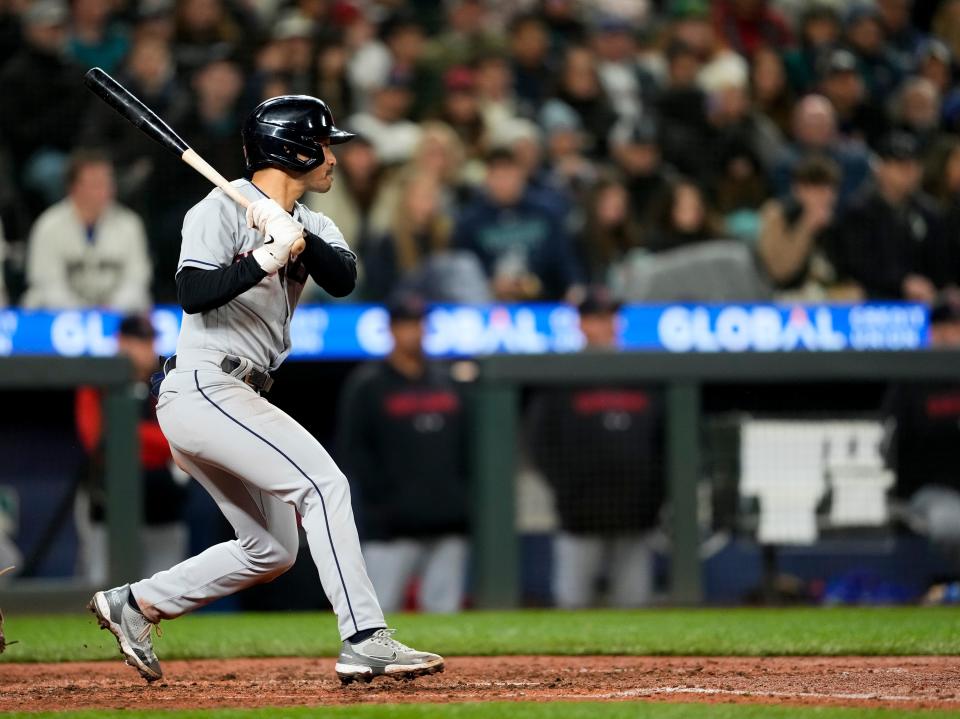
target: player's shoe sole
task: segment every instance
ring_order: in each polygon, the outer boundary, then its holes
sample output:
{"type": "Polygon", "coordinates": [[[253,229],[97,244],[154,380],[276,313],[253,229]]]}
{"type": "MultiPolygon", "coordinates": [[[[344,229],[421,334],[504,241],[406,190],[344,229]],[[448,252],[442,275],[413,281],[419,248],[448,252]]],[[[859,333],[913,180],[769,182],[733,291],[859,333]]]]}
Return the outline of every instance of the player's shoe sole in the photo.
{"type": "Polygon", "coordinates": [[[142,678],[149,682],[153,682],[162,678],[162,674],[158,673],[153,670],[139,658],[127,639],[121,627],[110,618],[110,608],[105,593],[101,591],[96,593],[86,607],[96,616],[100,628],[108,630],[117,640],[121,654],[124,658],[126,664],[136,669],[142,678]]]}
{"type": "Polygon", "coordinates": [[[386,676],[398,680],[412,680],[418,677],[444,672],[445,666],[444,659],[438,658],[431,662],[412,665],[389,664],[384,666],[374,666],[338,662],[334,668],[343,686],[356,682],[370,683],[376,676],[386,676]]]}

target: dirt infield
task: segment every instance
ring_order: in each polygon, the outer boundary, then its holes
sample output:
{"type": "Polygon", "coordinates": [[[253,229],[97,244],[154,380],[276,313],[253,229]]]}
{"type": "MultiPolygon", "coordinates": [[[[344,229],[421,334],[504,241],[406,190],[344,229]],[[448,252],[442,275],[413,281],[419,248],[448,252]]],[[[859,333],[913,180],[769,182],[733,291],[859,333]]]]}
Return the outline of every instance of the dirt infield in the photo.
{"type": "Polygon", "coordinates": [[[342,687],[333,673],[333,659],[299,658],[183,661],[165,662],[165,679],[149,686],[123,663],[0,664],[0,711],[33,711],[100,708],[157,709],[313,705],[402,702],[592,700],[616,701],[635,700],[845,705],[902,708],[960,708],[960,657],[872,658],[751,658],[569,657],[537,656],[533,657],[450,657],[445,673],[404,683],[381,677],[370,684],[342,687]]]}

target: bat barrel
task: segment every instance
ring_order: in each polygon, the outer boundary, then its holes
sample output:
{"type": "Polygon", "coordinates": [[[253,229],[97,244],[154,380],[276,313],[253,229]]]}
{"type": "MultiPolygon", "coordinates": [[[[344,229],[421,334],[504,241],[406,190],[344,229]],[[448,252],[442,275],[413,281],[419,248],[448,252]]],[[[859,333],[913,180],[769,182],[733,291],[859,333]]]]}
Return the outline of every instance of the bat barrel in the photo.
{"type": "Polygon", "coordinates": [[[170,127],[128,90],[102,69],[95,66],[84,75],[84,81],[88,88],[126,119],[154,140],[180,156],[189,149],[187,143],[174,132],[170,127]]]}

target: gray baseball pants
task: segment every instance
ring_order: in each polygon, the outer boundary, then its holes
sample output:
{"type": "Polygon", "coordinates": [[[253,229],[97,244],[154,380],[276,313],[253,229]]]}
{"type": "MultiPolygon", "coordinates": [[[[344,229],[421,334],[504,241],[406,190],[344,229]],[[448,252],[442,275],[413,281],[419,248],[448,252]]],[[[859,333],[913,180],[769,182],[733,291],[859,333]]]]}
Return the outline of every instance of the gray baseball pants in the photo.
{"type": "Polygon", "coordinates": [[[274,579],[292,566],[298,552],[298,512],[325,592],[337,615],[342,640],[361,630],[387,626],[362,557],[346,478],[322,446],[301,426],[239,379],[251,366],[246,360],[230,375],[219,369],[222,353],[194,350],[177,356],[177,366],[161,384],[157,415],[176,462],[209,492],[235,530],[237,539],[216,545],[131,587],[138,601],[150,619],[171,619],[249,586],[274,579]]]}

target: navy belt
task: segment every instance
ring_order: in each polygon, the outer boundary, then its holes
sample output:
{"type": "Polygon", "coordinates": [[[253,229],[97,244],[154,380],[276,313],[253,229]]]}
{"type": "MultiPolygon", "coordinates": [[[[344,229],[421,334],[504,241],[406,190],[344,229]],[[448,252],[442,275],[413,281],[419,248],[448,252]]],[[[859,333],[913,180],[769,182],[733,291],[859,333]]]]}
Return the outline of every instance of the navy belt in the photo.
{"type": "MultiPolygon", "coordinates": [[[[260,393],[266,393],[270,391],[274,381],[268,373],[252,368],[245,374],[237,378],[260,393]]],[[[242,362],[237,356],[226,355],[221,362],[220,367],[223,372],[231,374],[241,366],[242,362]]],[[[163,367],[165,374],[176,368],[176,355],[173,355],[164,362],[163,367]]]]}

